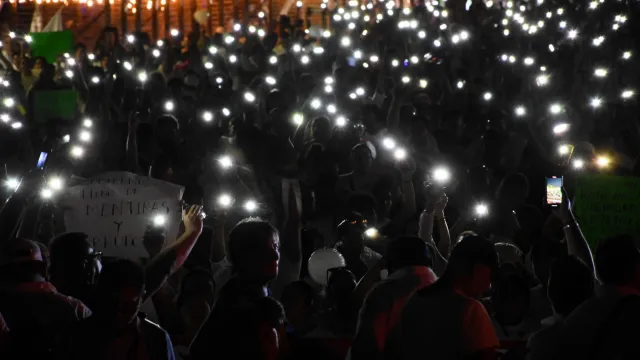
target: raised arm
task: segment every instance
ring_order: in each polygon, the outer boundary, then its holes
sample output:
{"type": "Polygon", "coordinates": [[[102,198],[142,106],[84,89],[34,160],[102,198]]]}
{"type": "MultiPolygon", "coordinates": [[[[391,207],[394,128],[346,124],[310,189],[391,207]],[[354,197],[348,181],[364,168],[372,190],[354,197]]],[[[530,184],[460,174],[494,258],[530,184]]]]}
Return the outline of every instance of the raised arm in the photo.
{"type": "Polygon", "coordinates": [[[568,254],[576,257],[583,261],[591,270],[594,270],[594,266],[592,254],[588,244],[571,210],[571,203],[564,188],[562,188],[563,201],[558,210],[554,211],[554,214],[562,221],[563,231],[567,244],[568,254]]]}
{"type": "Polygon", "coordinates": [[[147,292],[145,295],[145,300],[154,294],[170,276],[178,270],[182,266],[195,245],[198,238],[202,232],[203,226],[201,206],[193,205],[187,210],[183,211],[184,232],[175,243],[163,250],[149,262],[145,268],[147,292]]]}

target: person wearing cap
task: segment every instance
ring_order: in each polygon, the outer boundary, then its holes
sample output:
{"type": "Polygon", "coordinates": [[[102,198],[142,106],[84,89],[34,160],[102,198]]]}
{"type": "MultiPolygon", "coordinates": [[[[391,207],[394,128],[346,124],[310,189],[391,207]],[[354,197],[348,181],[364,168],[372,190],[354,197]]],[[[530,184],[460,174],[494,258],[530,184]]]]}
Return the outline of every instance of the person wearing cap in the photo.
{"type": "Polygon", "coordinates": [[[347,267],[355,276],[358,282],[371,267],[372,269],[383,256],[364,245],[364,235],[367,228],[367,221],[360,213],[352,212],[337,226],[338,239],[335,245],[335,249],[339,251],[343,256],[347,264],[347,267]]]}
{"type": "Polygon", "coordinates": [[[496,352],[499,342],[487,311],[478,299],[490,286],[492,274],[498,263],[498,257],[493,245],[483,237],[473,234],[467,234],[453,247],[445,273],[438,281],[416,292],[407,303],[402,313],[400,322],[388,339],[385,348],[385,353],[407,360],[416,359],[496,359],[496,352]]]}
{"type": "Polygon", "coordinates": [[[398,323],[402,310],[409,299],[416,291],[435,282],[437,278],[431,269],[431,260],[428,245],[419,238],[410,236],[402,236],[395,239],[388,245],[385,258],[378,263],[382,266],[377,266],[370,270],[365,278],[374,271],[373,276],[379,277],[380,270],[385,266],[389,274],[387,278],[377,283],[368,293],[361,308],[355,337],[350,349],[351,359],[373,359],[381,357],[384,353],[387,336],[398,323]]]}
{"type": "Polygon", "coordinates": [[[86,318],[92,314],[89,308],[80,300],[61,294],[46,278],[46,264],[43,259],[40,249],[35,242],[24,239],[14,239],[7,242],[0,251],[0,312],[4,317],[9,328],[14,329],[63,322],[73,322],[86,318]]]}

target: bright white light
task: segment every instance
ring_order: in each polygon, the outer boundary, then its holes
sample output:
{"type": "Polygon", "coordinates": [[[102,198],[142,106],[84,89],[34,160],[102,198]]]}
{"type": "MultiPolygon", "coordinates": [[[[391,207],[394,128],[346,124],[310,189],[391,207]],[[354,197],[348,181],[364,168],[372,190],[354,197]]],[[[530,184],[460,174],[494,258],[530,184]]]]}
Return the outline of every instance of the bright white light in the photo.
{"type": "Polygon", "coordinates": [[[244,99],[248,102],[254,102],[256,100],[256,96],[252,93],[247,91],[247,92],[244,93],[244,99]]]}
{"type": "Polygon", "coordinates": [[[303,114],[299,113],[294,113],[292,117],[293,122],[298,126],[302,125],[304,121],[304,117],[303,114]]]}
{"type": "Polygon", "coordinates": [[[549,43],[548,48],[550,52],[554,52],[555,50],[555,49],[554,45],[550,44],[549,43]]]}
{"type": "Polygon", "coordinates": [[[100,81],[99,77],[95,76],[94,75],[91,79],[91,82],[94,84],[98,84],[100,81]]]}
{"type": "Polygon", "coordinates": [[[338,116],[335,121],[336,126],[340,127],[344,127],[347,123],[347,119],[343,116],[338,116]]]}
{"type": "Polygon", "coordinates": [[[172,35],[170,36],[177,37],[179,35],[179,31],[176,29],[171,29],[170,34],[172,35]]]}
{"type": "Polygon", "coordinates": [[[309,56],[305,55],[303,55],[300,60],[303,65],[307,65],[310,61],[310,60],[309,56]]]}
{"type": "Polygon", "coordinates": [[[341,46],[345,47],[349,47],[351,44],[351,39],[349,37],[345,36],[341,38],[341,46]]]}
{"type": "Polygon", "coordinates": [[[554,134],[559,135],[564,133],[568,131],[570,126],[569,124],[565,123],[562,123],[555,125],[552,130],[554,134]]]}
{"type": "Polygon", "coordinates": [[[322,103],[320,99],[316,98],[313,98],[310,104],[313,109],[319,109],[322,105],[322,103]]]}
{"type": "Polygon", "coordinates": [[[402,83],[407,84],[411,81],[411,78],[408,76],[403,76],[401,79],[402,83]]]}
{"type": "Polygon", "coordinates": [[[276,64],[277,64],[278,61],[277,56],[274,55],[269,58],[269,63],[273,65],[276,64]]]}
{"type": "Polygon", "coordinates": [[[425,79],[420,79],[419,82],[419,87],[424,89],[425,88],[428,86],[428,81],[425,79]]]}
{"type": "Polygon", "coordinates": [[[74,75],[73,71],[69,70],[66,70],[65,72],[65,76],[71,79],[71,77],[72,79],[74,75]]]}
{"type": "Polygon", "coordinates": [[[230,55],[229,58],[229,62],[232,63],[232,64],[237,62],[237,56],[235,55],[230,55]]]}
{"type": "Polygon", "coordinates": [[[607,69],[603,68],[596,68],[594,71],[594,75],[597,77],[606,77],[608,73],[607,69]]]}
{"type": "Polygon", "coordinates": [[[143,83],[147,81],[148,80],[148,76],[146,72],[142,71],[138,74],[138,80],[143,83]]]}
{"type": "Polygon", "coordinates": [[[329,114],[335,114],[337,110],[337,109],[336,105],[332,104],[328,104],[326,109],[329,114]]]}
{"type": "Polygon", "coordinates": [[[158,56],[159,58],[161,54],[160,50],[156,49],[155,49],[153,50],[152,51],[152,55],[157,58],[158,56]]]}
{"type": "Polygon", "coordinates": [[[167,111],[173,111],[175,109],[175,105],[173,101],[169,100],[167,101],[166,101],[164,105],[164,109],[167,111]]]}
{"type": "Polygon", "coordinates": [[[436,182],[441,184],[445,183],[449,181],[451,177],[451,173],[450,172],[447,168],[443,167],[436,167],[432,172],[432,179],[436,182]]]}
{"type": "Polygon", "coordinates": [[[569,153],[570,149],[568,145],[560,145],[558,148],[558,153],[561,155],[567,155],[569,153]]]}
{"type": "Polygon", "coordinates": [[[13,191],[17,190],[20,184],[20,181],[16,178],[10,178],[5,181],[5,185],[9,190],[13,191]]]}
{"type": "Polygon", "coordinates": [[[207,122],[211,122],[213,119],[213,113],[209,111],[205,111],[202,116],[204,121],[207,122]]]}
{"type": "Polygon", "coordinates": [[[230,206],[232,202],[232,199],[230,195],[226,194],[222,194],[218,199],[218,202],[221,206],[226,207],[230,206]]]}
{"type": "Polygon", "coordinates": [[[464,86],[464,81],[460,81],[462,80],[458,81],[456,84],[456,86],[458,89],[462,89],[464,86]]]}
{"type": "Polygon", "coordinates": [[[462,40],[467,40],[469,38],[469,34],[466,30],[462,30],[464,31],[461,31],[459,35],[462,40]]]}
{"type": "Polygon", "coordinates": [[[578,35],[578,31],[575,29],[573,29],[569,31],[567,36],[568,36],[569,39],[575,39],[578,35]]]}
{"type": "Polygon", "coordinates": [[[231,157],[227,155],[220,157],[218,160],[219,165],[224,169],[227,169],[233,166],[233,162],[231,157]]]}
{"type": "Polygon", "coordinates": [[[509,29],[504,29],[503,31],[503,35],[505,36],[509,36],[510,32],[509,29]]]}
{"type": "Polygon", "coordinates": [[[379,234],[378,230],[374,228],[369,228],[365,231],[365,235],[369,238],[376,238],[379,234]]]}
{"type": "Polygon", "coordinates": [[[542,87],[548,85],[549,81],[549,76],[545,74],[541,74],[543,75],[538,75],[536,78],[536,85],[542,87]]]}
{"type": "Polygon", "coordinates": [[[130,62],[126,61],[123,63],[123,67],[128,71],[131,71],[133,68],[132,64],[130,62]]]}
{"type": "Polygon", "coordinates": [[[16,130],[22,128],[23,126],[21,122],[15,122],[11,124],[12,129],[16,130]]]}
{"type": "Polygon", "coordinates": [[[76,158],[78,158],[82,157],[84,153],[84,149],[81,147],[77,146],[73,146],[71,149],[71,155],[76,158]]]}
{"type": "Polygon", "coordinates": [[[88,119],[84,119],[83,122],[83,126],[87,128],[91,128],[93,124],[92,120],[88,119]]]}
{"type": "Polygon", "coordinates": [[[275,85],[277,83],[276,79],[272,76],[266,76],[265,81],[267,84],[271,85],[275,85]]]}
{"type": "Polygon", "coordinates": [[[433,45],[436,47],[440,47],[441,45],[441,41],[437,39],[435,41],[434,39],[433,45]]]}
{"type": "Polygon", "coordinates": [[[524,60],[524,64],[527,66],[530,66],[534,64],[534,59],[530,57],[526,57],[524,60]]]}
{"type": "Polygon", "coordinates": [[[516,59],[516,57],[512,55],[510,55],[508,59],[509,62],[511,63],[515,63],[516,59]]]}
{"type": "Polygon", "coordinates": [[[333,91],[333,89],[332,85],[325,85],[324,89],[325,93],[332,93],[333,91]]]}
{"type": "Polygon", "coordinates": [[[515,114],[520,117],[526,115],[526,110],[523,106],[519,106],[515,108],[515,114]]]}
{"type": "Polygon", "coordinates": [[[394,140],[388,137],[383,139],[382,144],[386,149],[391,150],[395,148],[396,146],[396,144],[394,140]]]}
{"type": "Polygon", "coordinates": [[[46,188],[42,190],[40,194],[43,199],[48,199],[52,198],[53,194],[53,192],[51,189],[47,188],[46,188]]]}
{"type": "Polygon", "coordinates": [[[254,212],[257,208],[258,206],[256,202],[252,200],[248,200],[244,205],[245,210],[249,212],[254,212]]]}
{"type": "Polygon", "coordinates": [[[476,216],[481,217],[488,215],[489,211],[489,209],[487,205],[483,203],[480,203],[475,206],[475,212],[476,216]]]}
{"type": "Polygon", "coordinates": [[[153,225],[157,227],[161,227],[165,225],[166,221],[166,217],[163,215],[156,215],[153,219],[153,225]]]}
{"type": "Polygon", "coordinates": [[[627,60],[632,57],[632,52],[630,51],[627,51],[623,52],[622,58],[625,60],[627,60]]]}
{"type": "Polygon", "coordinates": [[[629,90],[627,89],[622,91],[621,96],[624,99],[628,99],[634,96],[634,91],[633,90],[629,90]]]}
{"type": "Polygon", "coordinates": [[[61,190],[63,187],[63,182],[61,178],[57,177],[52,177],[48,182],[49,187],[54,190],[61,190]]]}
{"type": "Polygon", "coordinates": [[[486,92],[483,94],[483,98],[486,102],[487,101],[491,100],[493,96],[492,93],[488,92],[486,92]]]}
{"type": "Polygon", "coordinates": [[[130,34],[128,36],[127,34],[126,40],[127,38],[127,42],[132,43],[136,42],[135,41],[135,36],[130,34]]]}
{"type": "Polygon", "coordinates": [[[597,108],[601,106],[603,101],[601,98],[595,97],[590,100],[590,106],[594,108],[597,108]]]}
{"type": "Polygon", "coordinates": [[[577,159],[573,160],[573,167],[576,169],[580,169],[584,168],[584,161],[581,159],[577,159]]]}
{"type": "Polygon", "coordinates": [[[79,132],[79,139],[83,142],[89,142],[91,139],[91,134],[89,131],[83,130],[79,132]]]}
{"type": "Polygon", "coordinates": [[[209,69],[213,69],[214,66],[213,63],[209,62],[206,62],[204,65],[206,69],[211,70],[209,69]]]}
{"type": "Polygon", "coordinates": [[[592,45],[596,47],[600,46],[604,41],[604,36],[599,36],[595,38],[594,38],[592,42],[592,45]]]}
{"type": "Polygon", "coordinates": [[[214,46],[210,46],[208,50],[211,55],[214,55],[218,53],[218,48],[214,46]]]}
{"type": "Polygon", "coordinates": [[[227,117],[231,115],[231,111],[227,108],[223,108],[222,111],[223,115],[226,117],[227,117]]]}
{"type": "Polygon", "coordinates": [[[365,92],[364,88],[360,87],[356,89],[355,93],[359,96],[363,96],[365,93],[365,92]]]}
{"type": "Polygon", "coordinates": [[[422,39],[426,38],[426,32],[423,30],[422,30],[418,32],[418,36],[421,40],[422,39]]]}
{"type": "Polygon", "coordinates": [[[294,44],[292,48],[293,51],[296,52],[296,53],[301,51],[302,49],[301,45],[297,44],[294,44]]]}
{"type": "Polygon", "coordinates": [[[401,148],[399,148],[394,151],[394,158],[399,161],[403,160],[406,158],[407,154],[406,150],[401,148]]]}
{"type": "Polygon", "coordinates": [[[552,104],[549,109],[549,110],[551,113],[552,114],[559,114],[563,109],[561,105],[559,104],[552,104]]]}

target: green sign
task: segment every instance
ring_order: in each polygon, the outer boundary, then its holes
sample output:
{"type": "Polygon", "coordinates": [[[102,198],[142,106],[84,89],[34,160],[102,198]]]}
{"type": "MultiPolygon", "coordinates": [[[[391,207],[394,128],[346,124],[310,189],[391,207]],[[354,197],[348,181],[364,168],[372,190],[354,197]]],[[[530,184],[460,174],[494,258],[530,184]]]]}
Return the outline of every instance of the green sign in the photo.
{"type": "Polygon", "coordinates": [[[72,52],[74,44],[73,32],[67,30],[66,31],[54,32],[48,32],[32,33],[30,34],[32,41],[30,45],[33,58],[41,56],[45,58],[50,63],[55,63],[58,55],[72,52]]]}
{"type": "Polygon", "coordinates": [[[52,90],[48,91],[34,91],[33,118],[36,123],[45,123],[52,120],[62,120],[71,121],[75,118],[77,109],[77,94],[75,90],[52,90]]]}
{"type": "Polygon", "coordinates": [[[640,178],[606,175],[580,176],[576,181],[574,204],[574,211],[582,231],[590,246],[594,251],[598,243],[609,236],[621,234],[640,235],[640,178]]]}

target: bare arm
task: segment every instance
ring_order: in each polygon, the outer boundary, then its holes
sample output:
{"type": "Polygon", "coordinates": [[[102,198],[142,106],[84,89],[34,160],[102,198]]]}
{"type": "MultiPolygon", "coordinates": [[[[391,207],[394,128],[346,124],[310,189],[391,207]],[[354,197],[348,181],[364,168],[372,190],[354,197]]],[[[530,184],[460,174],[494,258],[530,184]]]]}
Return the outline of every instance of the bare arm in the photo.
{"type": "Polygon", "coordinates": [[[138,122],[135,114],[131,114],[129,121],[129,128],[126,145],[126,154],[128,170],[133,173],[137,174],[141,174],[140,169],[138,155],[137,134],[138,122]]]}
{"type": "Polygon", "coordinates": [[[428,244],[432,246],[436,253],[433,256],[433,270],[438,277],[442,276],[446,268],[447,261],[438,250],[434,242],[432,237],[432,233],[434,221],[434,213],[427,210],[424,210],[420,217],[419,232],[420,238],[428,244]]]}
{"type": "Polygon", "coordinates": [[[563,197],[563,202],[558,210],[554,214],[559,217],[563,225],[563,231],[567,242],[568,254],[576,257],[583,261],[590,269],[595,271],[592,254],[588,244],[577,223],[571,209],[571,204],[565,189],[562,189],[563,197]]]}
{"type": "Polygon", "coordinates": [[[182,266],[195,245],[203,229],[203,224],[201,216],[201,211],[202,207],[194,205],[188,211],[184,210],[184,216],[185,231],[175,243],[163,250],[149,262],[145,268],[146,282],[146,290],[145,299],[153,295],[166,281],[169,277],[173,274],[182,266]]]}

